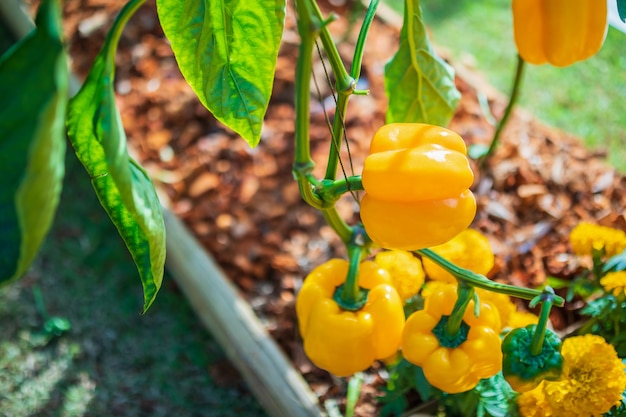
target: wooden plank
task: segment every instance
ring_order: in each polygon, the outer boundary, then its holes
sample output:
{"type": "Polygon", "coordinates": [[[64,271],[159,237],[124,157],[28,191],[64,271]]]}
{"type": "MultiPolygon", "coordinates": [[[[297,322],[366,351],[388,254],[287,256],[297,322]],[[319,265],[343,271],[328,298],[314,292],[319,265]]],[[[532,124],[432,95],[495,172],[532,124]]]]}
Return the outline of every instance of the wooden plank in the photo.
{"type": "Polygon", "coordinates": [[[279,417],[319,417],[324,415],[318,405],[317,398],[299,373],[294,368],[267,332],[249,305],[238,293],[216,263],[199,244],[178,218],[165,208],[164,215],[167,234],[167,258],[166,265],[198,316],[225,351],[227,355],[246,381],[249,388],[270,416],[279,417]]]}

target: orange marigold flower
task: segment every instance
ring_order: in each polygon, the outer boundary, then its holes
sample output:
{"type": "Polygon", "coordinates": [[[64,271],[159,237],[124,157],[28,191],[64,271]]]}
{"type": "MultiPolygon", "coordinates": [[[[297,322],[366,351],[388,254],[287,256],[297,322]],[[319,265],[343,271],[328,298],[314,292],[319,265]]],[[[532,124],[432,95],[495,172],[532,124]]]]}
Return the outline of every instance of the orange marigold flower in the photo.
{"type": "Polygon", "coordinates": [[[561,352],[564,360],[563,380],[552,382],[544,382],[544,393],[548,402],[557,415],[579,417],[599,416],[609,411],[611,407],[619,403],[626,386],[626,375],[624,371],[624,365],[612,345],[608,344],[601,336],[587,334],[586,335],[569,338],[564,341],[561,352]]]}
{"type": "Polygon", "coordinates": [[[600,279],[600,283],[607,293],[612,293],[617,297],[626,295],[626,271],[617,271],[615,272],[610,272],[600,279]]]}
{"type": "MultiPolygon", "coordinates": [[[[482,234],[478,231],[473,229],[466,229],[449,241],[443,244],[429,248],[434,252],[460,267],[468,269],[476,273],[485,275],[491,270],[494,265],[494,254],[487,237],[482,234]]],[[[434,280],[449,282],[456,282],[455,278],[449,273],[429,259],[425,257],[423,260],[424,268],[428,277],[434,280]]]]}
{"type": "Polygon", "coordinates": [[[594,250],[604,250],[607,257],[611,257],[622,252],[626,247],[626,233],[621,230],[589,223],[585,222],[581,222],[570,232],[570,243],[575,254],[580,256],[591,255],[594,250]]]}
{"type": "Polygon", "coordinates": [[[546,399],[543,388],[545,383],[543,381],[540,385],[529,391],[520,394],[517,398],[517,406],[519,412],[522,417],[550,417],[554,416],[550,405],[546,399]]]}

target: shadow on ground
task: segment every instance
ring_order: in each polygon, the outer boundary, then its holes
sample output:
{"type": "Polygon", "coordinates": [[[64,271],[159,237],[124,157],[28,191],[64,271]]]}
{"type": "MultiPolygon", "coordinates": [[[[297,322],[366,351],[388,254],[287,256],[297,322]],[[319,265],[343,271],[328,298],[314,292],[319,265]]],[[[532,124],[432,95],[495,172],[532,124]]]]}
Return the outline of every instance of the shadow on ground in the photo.
{"type": "Polygon", "coordinates": [[[127,417],[196,416],[200,417],[245,415],[254,417],[266,415],[245,389],[243,383],[216,344],[201,326],[170,278],[166,276],[162,290],[147,315],[140,314],[143,303],[138,274],[120,238],[100,207],[82,168],[71,154],[66,158],[68,166],[61,204],[53,228],[37,260],[23,279],[0,290],[0,417],[53,416],[127,417]],[[51,337],[44,332],[44,316],[33,300],[39,290],[48,315],[68,319],[72,329],[59,337],[51,337]]]}

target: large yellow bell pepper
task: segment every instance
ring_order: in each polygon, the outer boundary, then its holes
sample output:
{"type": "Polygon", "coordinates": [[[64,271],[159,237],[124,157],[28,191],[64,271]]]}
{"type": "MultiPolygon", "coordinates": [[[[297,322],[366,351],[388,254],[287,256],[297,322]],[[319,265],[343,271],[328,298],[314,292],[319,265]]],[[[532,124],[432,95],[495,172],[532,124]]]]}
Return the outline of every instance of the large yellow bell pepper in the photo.
{"type": "Polygon", "coordinates": [[[332,298],[337,287],[345,281],[349,266],[347,260],[333,259],[315,268],[307,277],[297,297],[296,308],[300,332],[304,342],[305,353],[315,365],[337,376],[347,376],[366,369],[372,365],[375,360],[389,357],[398,351],[403,327],[405,320],[402,301],[393,286],[390,274],[372,261],[367,261],[360,264],[358,280],[360,287],[369,290],[366,304],[357,311],[343,310],[332,298]]]}
{"type": "Polygon", "coordinates": [[[564,67],[593,56],[601,47],[606,36],[608,15],[607,8],[607,2],[603,0],[512,0],[514,36],[519,54],[526,61],[533,64],[540,64],[549,63],[555,66],[564,67]]]}
{"type": "Polygon", "coordinates": [[[437,286],[426,299],[424,309],[414,313],[407,319],[402,338],[402,354],[409,362],[422,367],[426,378],[431,385],[448,393],[460,393],[474,388],[481,379],[490,377],[499,372],[502,366],[501,340],[498,332],[501,327],[500,318],[496,309],[487,302],[481,302],[479,318],[474,315],[474,300],[470,302],[463,316],[463,323],[458,333],[452,336],[445,335],[445,325],[453,310],[457,297],[456,286],[451,284],[437,286]]]}
{"type": "Polygon", "coordinates": [[[362,176],[362,182],[365,194],[361,202],[361,219],[368,235],[379,246],[390,249],[416,250],[440,244],[448,240],[469,226],[476,213],[476,202],[470,190],[474,177],[466,155],[466,145],[459,135],[447,129],[433,125],[406,123],[395,123],[383,126],[377,131],[371,143],[370,154],[365,160],[362,176]]]}

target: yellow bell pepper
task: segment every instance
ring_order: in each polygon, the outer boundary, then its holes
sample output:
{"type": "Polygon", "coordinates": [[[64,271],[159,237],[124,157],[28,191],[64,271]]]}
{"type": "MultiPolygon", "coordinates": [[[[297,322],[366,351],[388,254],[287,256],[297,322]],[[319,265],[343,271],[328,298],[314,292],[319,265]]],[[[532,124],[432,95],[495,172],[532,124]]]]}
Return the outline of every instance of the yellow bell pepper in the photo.
{"type": "Polygon", "coordinates": [[[395,123],[382,126],[375,135],[370,146],[370,153],[365,161],[362,176],[362,182],[365,194],[361,202],[361,219],[368,235],[379,246],[390,249],[415,250],[440,244],[448,240],[469,226],[475,215],[476,203],[473,195],[469,189],[474,177],[466,155],[466,145],[459,135],[445,128],[425,124],[395,123]]]}
{"type": "Polygon", "coordinates": [[[497,310],[487,302],[480,302],[479,317],[474,316],[474,300],[470,302],[464,314],[460,330],[454,335],[448,335],[445,331],[446,323],[453,310],[457,297],[456,286],[452,284],[438,285],[426,299],[424,309],[413,313],[408,319],[404,328],[402,340],[402,353],[408,361],[423,368],[424,374],[431,385],[448,393],[460,393],[474,388],[481,379],[491,377],[500,371],[502,366],[501,340],[498,333],[501,323],[497,310]]]}
{"type": "Polygon", "coordinates": [[[533,64],[540,64],[549,63],[555,66],[564,67],[593,56],[601,47],[606,36],[608,15],[607,8],[607,2],[602,0],[513,0],[512,4],[514,37],[519,54],[526,61],[533,64]]]}
{"type": "Polygon", "coordinates": [[[390,274],[372,261],[366,261],[360,264],[358,279],[360,287],[369,290],[366,304],[357,311],[343,310],[333,299],[336,288],[345,281],[350,263],[341,259],[333,259],[314,269],[306,278],[296,300],[296,310],[300,332],[304,342],[305,353],[315,365],[337,376],[347,376],[366,369],[376,360],[391,357],[398,349],[405,320],[402,301],[393,287],[390,274]]]}

